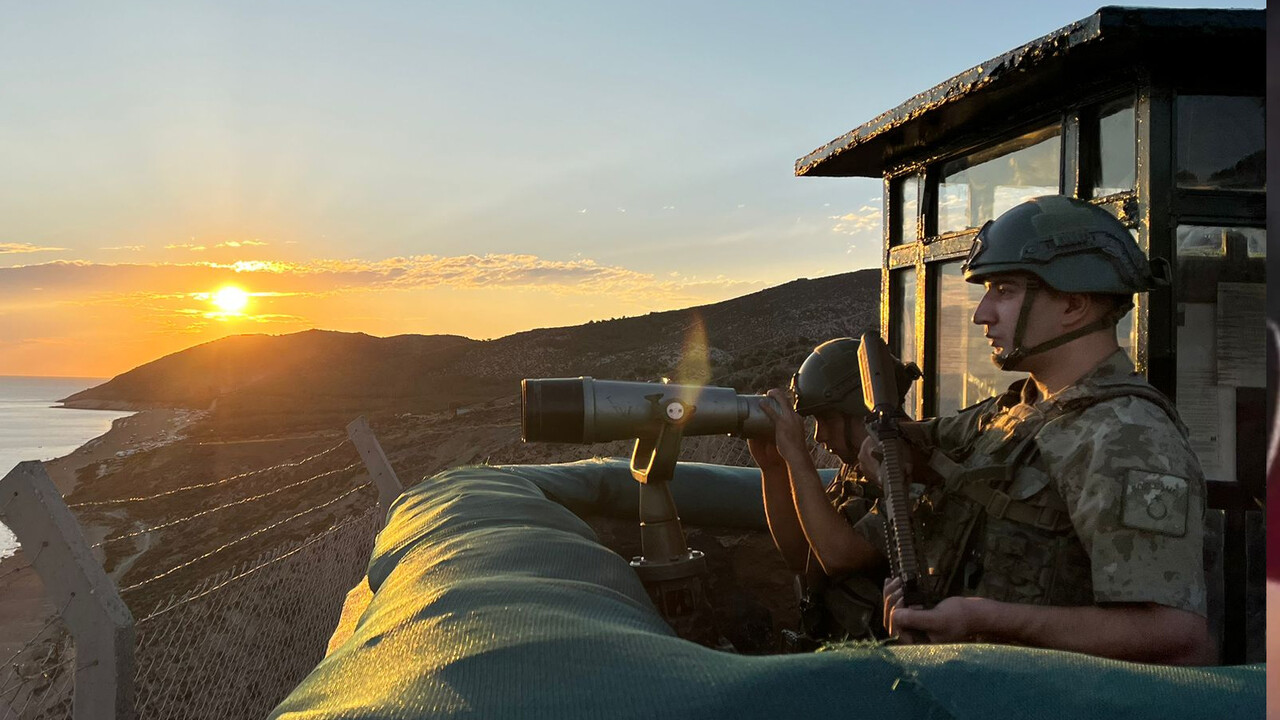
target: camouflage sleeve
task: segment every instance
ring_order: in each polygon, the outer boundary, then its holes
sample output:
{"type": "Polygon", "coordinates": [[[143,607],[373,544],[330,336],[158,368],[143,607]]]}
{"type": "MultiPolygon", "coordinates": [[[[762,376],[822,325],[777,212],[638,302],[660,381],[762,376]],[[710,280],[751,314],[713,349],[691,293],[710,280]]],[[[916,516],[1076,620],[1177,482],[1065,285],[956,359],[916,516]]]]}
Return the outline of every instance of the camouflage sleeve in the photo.
{"type": "Polygon", "coordinates": [[[1203,552],[1205,486],[1202,472],[1189,444],[1161,409],[1148,401],[1129,396],[1101,402],[1076,415],[1065,416],[1046,425],[1037,441],[1091,563],[1095,602],[1151,602],[1207,615],[1203,552]]]}
{"type": "Polygon", "coordinates": [[[946,452],[967,446],[978,433],[978,423],[980,415],[991,404],[995,402],[995,397],[964,409],[955,414],[922,421],[919,426],[923,428],[927,443],[946,452]]]}

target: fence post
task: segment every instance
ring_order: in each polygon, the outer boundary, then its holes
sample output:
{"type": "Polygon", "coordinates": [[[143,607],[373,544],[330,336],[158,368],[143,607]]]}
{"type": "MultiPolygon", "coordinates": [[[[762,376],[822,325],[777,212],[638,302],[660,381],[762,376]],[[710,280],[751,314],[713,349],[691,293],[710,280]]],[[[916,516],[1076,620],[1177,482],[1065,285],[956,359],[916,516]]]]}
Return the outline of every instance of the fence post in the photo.
{"type": "Polygon", "coordinates": [[[76,720],[130,720],[135,717],[133,690],[135,629],[133,617],[86,542],[78,524],[39,460],[19,463],[0,482],[0,501],[4,508],[4,522],[13,531],[45,587],[46,596],[58,608],[66,607],[62,616],[75,641],[74,716],[76,720]]]}
{"type": "Polygon", "coordinates": [[[364,417],[360,416],[347,426],[348,434],[359,453],[378,489],[381,514],[381,525],[385,524],[391,505],[402,492],[403,487],[391,467],[376,437],[364,417]]]}

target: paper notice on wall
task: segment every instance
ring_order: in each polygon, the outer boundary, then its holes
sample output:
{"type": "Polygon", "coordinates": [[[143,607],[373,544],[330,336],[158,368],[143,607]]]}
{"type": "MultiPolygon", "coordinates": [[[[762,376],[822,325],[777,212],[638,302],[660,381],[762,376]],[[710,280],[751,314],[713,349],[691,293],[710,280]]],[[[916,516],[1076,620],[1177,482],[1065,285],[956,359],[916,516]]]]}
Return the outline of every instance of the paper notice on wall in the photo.
{"type": "Polygon", "coordinates": [[[1218,286],[1216,337],[1216,350],[1218,370],[1217,384],[1239,387],[1265,387],[1266,351],[1266,328],[1265,321],[1266,285],[1261,283],[1236,283],[1220,282],[1218,286]]]}
{"type": "Polygon", "coordinates": [[[1229,436],[1224,433],[1224,420],[1234,419],[1234,390],[1215,385],[1213,371],[1196,371],[1179,368],[1178,375],[1177,403],[1178,411],[1189,432],[1190,443],[1200,462],[1206,478],[1222,481],[1234,480],[1234,432],[1229,436]],[[1223,398],[1228,394],[1232,407],[1223,409],[1223,398]],[[1223,458],[1224,453],[1232,456],[1223,458]]]}

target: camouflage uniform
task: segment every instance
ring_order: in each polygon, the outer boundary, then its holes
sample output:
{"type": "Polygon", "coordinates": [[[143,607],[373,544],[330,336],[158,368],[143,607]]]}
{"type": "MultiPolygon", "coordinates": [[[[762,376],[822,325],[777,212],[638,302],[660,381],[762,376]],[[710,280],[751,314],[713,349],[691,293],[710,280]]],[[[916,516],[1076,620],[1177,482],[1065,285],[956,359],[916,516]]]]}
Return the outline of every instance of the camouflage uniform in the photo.
{"type": "MultiPolygon", "coordinates": [[[[1202,548],[1205,487],[1202,472],[1171,405],[1136,374],[1125,352],[1118,350],[1075,384],[1048,401],[1037,399],[1033,382],[1019,381],[1007,392],[951,416],[923,422],[928,442],[946,454],[929,463],[948,480],[929,488],[913,517],[927,573],[923,584],[935,599],[959,594],[1027,604],[1066,605],[1119,602],[1151,602],[1206,615],[1202,548]]],[[[860,521],[856,529],[883,551],[883,521],[875,512],[860,521]]]]}
{"type": "MultiPolygon", "coordinates": [[[[839,577],[825,577],[816,584],[807,588],[800,601],[801,629],[808,640],[817,641],[884,638],[882,617],[882,577],[873,577],[865,573],[850,573],[839,577]]],[[[867,516],[881,496],[879,487],[867,480],[856,467],[844,463],[835,478],[824,491],[832,505],[853,527],[867,516]]],[[[809,562],[816,562],[811,554],[809,562]]],[[[816,644],[801,649],[812,649],[816,644]]]]}

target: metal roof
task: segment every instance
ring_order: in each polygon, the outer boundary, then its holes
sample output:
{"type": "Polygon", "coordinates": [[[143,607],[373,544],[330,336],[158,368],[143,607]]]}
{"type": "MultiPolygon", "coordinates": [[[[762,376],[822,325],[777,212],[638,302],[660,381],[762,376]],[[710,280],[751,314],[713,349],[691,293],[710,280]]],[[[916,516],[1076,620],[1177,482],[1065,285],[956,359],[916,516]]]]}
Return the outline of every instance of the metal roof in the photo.
{"type": "Polygon", "coordinates": [[[923,151],[989,120],[1007,120],[1027,111],[1029,90],[1033,97],[1062,96],[1063,92],[1115,78],[1117,72],[1140,65],[1163,72],[1203,75],[1246,67],[1261,91],[1264,71],[1265,10],[1129,8],[1105,6],[1091,15],[963,72],[914,97],[795,161],[796,176],[846,176],[881,177],[886,169],[914,152],[923,151]]]}

